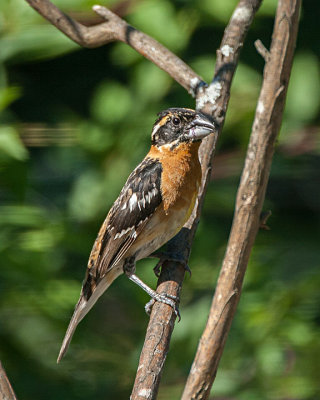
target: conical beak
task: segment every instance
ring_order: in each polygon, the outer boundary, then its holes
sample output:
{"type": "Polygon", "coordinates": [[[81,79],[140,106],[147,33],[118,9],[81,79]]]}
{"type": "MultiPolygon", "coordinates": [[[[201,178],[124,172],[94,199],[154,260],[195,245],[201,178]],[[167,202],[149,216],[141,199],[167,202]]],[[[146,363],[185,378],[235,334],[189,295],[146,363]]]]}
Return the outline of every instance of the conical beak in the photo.
{"type": "Polygon", "coordinates": [[[203,113],[197,112],[195,119],[190,123],[187,129],[188,130],[187,137],[195,141],[200,140],[212,133],[217,131],[217,127],[211,119],[203,113]]]}

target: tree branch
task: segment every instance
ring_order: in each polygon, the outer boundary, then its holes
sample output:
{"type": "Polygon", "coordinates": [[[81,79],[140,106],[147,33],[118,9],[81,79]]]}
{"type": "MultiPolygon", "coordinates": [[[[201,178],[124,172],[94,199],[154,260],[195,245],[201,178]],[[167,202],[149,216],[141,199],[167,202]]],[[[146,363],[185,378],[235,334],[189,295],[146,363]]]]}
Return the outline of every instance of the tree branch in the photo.
{"type": "Polygon", "coordinates": [[[165,71],[194,97],[201,86],[206,84],[199,75],[198,75],[186,64],[178,57],[154,39],[133,27],[111,11],[104,7],[98,5],[93,7],[94,11],[107,21],[98,25],[87,27],[74,20],[63,12],[48,0],[26,0],[29,4],[33,8],[69,38],[81,46],[90,48],[99,47],[105,44],[115,41],[122,41],[130,46],[143,56],[165,71]]]}
{"type": "MultiPolygon", "coordinates": [[[[183,229],[168,245],[168,252],[178,253],[187,262],[190,254],[190,250],[197,227],[210,177],[211,165],[216,143],[222,128],[230,95],[230,89],[233,75],[235,71],[245,36],[260,5],[263,0],[240,0],[234,12],[226,29],[220,48],[217,52],[217,60],[213,82],[207,87],[201,87],[197,95],[197,108],[212,115],[219,125],[218,135],[211,135],[201,146],[200,152],[203,171],[202,188],[199,194],[197,204],[189,220],[183,229]]],[[[172,309],[164,304],[157,302],[153,306],[143,348],[141,354],[133,391],[131,396],[131,400],[142,399],[156,399],[163,367],[169,349],[169,345],[176,317],[172,309]]],[[[166,262],[163,267],[158,284],[157,291],[179,297],[185,271],[181,264],[170,262],[166,262]]]]}
{"type": "Polygon", "coordinates": [[[1,362],[0,363],[0,399],[3,400],[17,400],[14,392],[8,378],[4,369],[1,362]]]}
{"type": "Polygon", "coordinates": [[[270,58],[270,54],[269,52],[263,44],[261,40],[259,39],[257,40],[256,40],[254,44],[256,49],[260,55],[264,58],[265,62],[268,62],[270,58]]]}
{"type": "Polygon", "coordinates": [[[183,400],[198,399],[207,399],[214,379],[241,293],[243,279],[251,250],[259,227],[259,217],[262,207],[269,175],[276,137],[280,128],[292,63],[298,27],[298,20],[301,0],[279,0],[273,34],[270,56],[264,71],[264,79],[260,94],[243,172],[237,196],[234,218],[227,248],[206,327],[201,338],[196,355],[182,398],[183,400]]]}

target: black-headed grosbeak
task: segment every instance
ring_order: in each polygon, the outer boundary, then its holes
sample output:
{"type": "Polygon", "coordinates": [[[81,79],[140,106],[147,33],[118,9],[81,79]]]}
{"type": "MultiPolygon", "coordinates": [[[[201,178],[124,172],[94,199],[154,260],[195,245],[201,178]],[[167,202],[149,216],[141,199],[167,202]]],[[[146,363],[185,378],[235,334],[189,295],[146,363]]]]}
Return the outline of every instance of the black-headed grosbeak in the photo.
{"type": "Polygon", "coordinates": [[[89,258],[88,265],[79,300],[76,306],[62,345],[58,358],[58,363],[65,353],[78,324],[84,317],[103,293],[120,274],[124,273],[147,292],[154,299],[165,303],[175,308],[175,302],[169,296],[158,294],[142,282],[135,274],[135,264],[137,260],[148,257],[179,232],[191,214],[196,200],[201,181],[201,168],[198,156],[198,151],[201,140],[216,129],[214,123],[205,115],[190,109],[180,108],[171,108],[161,112],[153,127],[151,138],[151,149],[144,159],[131,173],[119,195],[109,212],[98,234],[89,258]]]}

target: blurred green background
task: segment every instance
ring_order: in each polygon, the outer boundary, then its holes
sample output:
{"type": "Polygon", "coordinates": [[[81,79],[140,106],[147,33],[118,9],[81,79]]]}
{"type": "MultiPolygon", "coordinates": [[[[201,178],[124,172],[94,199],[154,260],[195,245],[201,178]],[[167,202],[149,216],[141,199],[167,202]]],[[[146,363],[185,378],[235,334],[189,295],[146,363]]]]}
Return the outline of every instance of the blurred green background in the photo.
{"type": "MultiPolygon", "coordinates": [[[[130,172],[148,150],[152,125],[158,111],[171,106],[195,107],[193,99],[167,75],[124,44],[116,43],[96,49],[81,49],[45,21],[22,0],[8,0],[0,3],[0,271],[0,356],[19,399],[128,399],[132,385],[148,319],[143,310],[149,296],[123,276],[118,279],[79,326],[67,355],[60,365],[56,365],[56,357],[80,289],[89,253],[100,225],[130,172]]],[[[270,231],[260,231],[249,264],[242,297],[213,390],[216,399],[319,399],[320,319],[320,246],[319,227],[320,205],[319,20],[320,2],[312,0],[303,3],[297,48],[282,129],[277,145],[264,208],[274,213],[269,220],[270,231]]],[[[181,394],[208,311],[231,225],[235,197],[262,77],[263,61],[254,48],[253,42],[259,38],[269,48],[276,1],[265,0],[245,43],[233,86],[225,127],[220,139],[212,179],[190,261],[193,278],[185,277],[180,308],[183,319],[175,328],[159,394],[159,400],[178,399],[181,394]]],[[[208,81],[212,78],[216,50],[222,37],[224,28],[236,4],[236,0],[148,0],[118,1],[101,2],[117,12],[138,28],[153,36],[180,56],[208,81]]],[[[94,0],[58,0],[54,3],[86,25],[100,22],[91,10],[94,0]]],[[[155,261],[139,262],[138,274],[153,287],[157,284],[152,271],[155,261]]]]}

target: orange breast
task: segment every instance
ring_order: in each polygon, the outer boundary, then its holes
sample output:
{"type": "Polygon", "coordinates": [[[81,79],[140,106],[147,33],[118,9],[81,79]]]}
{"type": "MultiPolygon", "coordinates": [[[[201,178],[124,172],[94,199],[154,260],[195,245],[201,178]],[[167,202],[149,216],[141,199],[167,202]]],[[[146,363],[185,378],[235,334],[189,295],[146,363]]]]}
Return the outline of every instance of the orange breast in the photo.
{"type": "Polygon", "coordinates": [[[184,143],[174,149],[170,150],[169,146],[162,146],[161,152],[158,148],[152,147],[149,154],[151,156],[157,158],[161,161],[163,168],[161,189],[163,201],[151,218],[128,252],[129,255],[136,254],[138,260],[143,258],[156,250],[178,233],[190,216],[196,200],[201,181],[201,167],[198,158],[199,143],[190,144],[184,143]]]}
{"type": "Polygon", "coordinates": [[[157,158],[161,161],[163,167],[161,189],[163,201],[163,208],[166,214],[170,214],[184,208],[187,214],[190,214],[194,205],[201,181],[201,166],[198,158],[199,142],[195,143],[182,143],[171,150],[169,145],[163,146],[159,149],[155,147],[151,148],[150,155],[157,158]]]}

